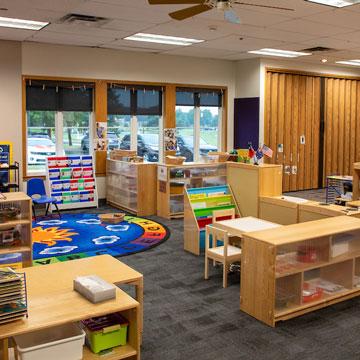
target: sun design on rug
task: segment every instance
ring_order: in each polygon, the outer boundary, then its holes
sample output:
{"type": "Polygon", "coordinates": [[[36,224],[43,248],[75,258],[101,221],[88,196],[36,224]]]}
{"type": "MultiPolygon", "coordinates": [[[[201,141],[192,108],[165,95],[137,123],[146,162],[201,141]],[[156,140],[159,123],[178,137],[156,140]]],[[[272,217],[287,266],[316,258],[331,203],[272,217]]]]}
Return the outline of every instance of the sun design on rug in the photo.
{"type": "Polygon", "coordinates": [[[32,238],[34,243],[44,244],[48,246],[52,246],[56,245],[58,241],[65,241],[72,242],[72,235],[79,235],[75,232],[71,232],[73,229],[61,229],[58,227],[42,228],[44,227],[35,227],[32,231],[32,238]]]}

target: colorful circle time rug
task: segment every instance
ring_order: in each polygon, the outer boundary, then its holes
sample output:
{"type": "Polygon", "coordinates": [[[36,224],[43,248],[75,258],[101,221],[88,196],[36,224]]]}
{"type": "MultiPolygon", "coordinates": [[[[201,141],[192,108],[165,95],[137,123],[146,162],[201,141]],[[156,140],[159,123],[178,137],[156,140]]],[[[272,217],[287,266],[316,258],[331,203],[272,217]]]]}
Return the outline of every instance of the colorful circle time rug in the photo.
{"type": "Polygon", "coordinates": [[[147,250],[162,243],[167,240],[170,234],[168,229],[164,226],[154,221],[133,216],[125,216],[124,221],[118,224],[105,224],[101,222],[96,214],[62,214],[61,219],[57,217],[37,219],[33,224],[32,234],[33,240],[33,260],[34,265],[44,265],[61,261],[65,261],[104,254],[108,254],[117,257],[124,256],[147,250]]]}

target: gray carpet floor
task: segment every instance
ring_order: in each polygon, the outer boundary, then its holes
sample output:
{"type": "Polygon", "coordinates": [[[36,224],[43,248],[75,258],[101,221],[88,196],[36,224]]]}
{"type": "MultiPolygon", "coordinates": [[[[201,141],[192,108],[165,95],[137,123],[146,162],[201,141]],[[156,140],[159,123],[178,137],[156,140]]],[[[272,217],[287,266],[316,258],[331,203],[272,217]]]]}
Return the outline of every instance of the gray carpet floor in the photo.
{"type": "MultiPolygon", "coordinates": [[[[222,268],[211,268],[211,279],[203,280],[204,262],[203,256],[198,257],[183,251],[183,220],[168,221],[155,217],[151,218],[167,226],[171,232],[171,236],[165,243],[148,251],[120,258],[120,260],[144,274],[145,289],[144,294],[145,304],[143,345],[141,359],[146,360],[249,360],[255,359],[268,360],[313,360],[320,359],[335,360],[360,359],[360,299],[353,299],[279,324],[274,328],[268,327],[239,310],[239,274],[229,274],[229,288],[222,289],[222,268]]],[[[114,210],[105,206],[95,212],[104,212],[114,210]]]]}

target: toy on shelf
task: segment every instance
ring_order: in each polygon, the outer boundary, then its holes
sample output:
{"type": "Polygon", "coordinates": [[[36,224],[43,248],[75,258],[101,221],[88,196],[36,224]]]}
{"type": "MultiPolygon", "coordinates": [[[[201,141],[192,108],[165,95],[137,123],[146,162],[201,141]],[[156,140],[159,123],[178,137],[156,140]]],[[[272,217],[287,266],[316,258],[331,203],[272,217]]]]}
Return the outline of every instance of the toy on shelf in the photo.
{"type": "MultiPolygon", "coordinates": [[[[213,211],[218,210],[235,209],[236,215],[240,214],[239,210],[229,185],[224,185],[222,186],[218,186],[198,188],[188,189],[185,192],[184,232],[184,249],[199,256],[201,251],[205,248],[205,227],[213,222],[213,211]]],[[[226,220],[230,217],[224,217],[223,218],[219,218],[216,220],[226,220]]]]}
{"type": "Polygon", "coordinates": [[[56,199],[56,203],[60,210],[65,209],[92,207],[98,207],[98,200],[93,160],[92,155],[83,155],[81,156],[73,156],[51,157],[47,157],[47,178],[48,190],[52,197],[56,199]]]}

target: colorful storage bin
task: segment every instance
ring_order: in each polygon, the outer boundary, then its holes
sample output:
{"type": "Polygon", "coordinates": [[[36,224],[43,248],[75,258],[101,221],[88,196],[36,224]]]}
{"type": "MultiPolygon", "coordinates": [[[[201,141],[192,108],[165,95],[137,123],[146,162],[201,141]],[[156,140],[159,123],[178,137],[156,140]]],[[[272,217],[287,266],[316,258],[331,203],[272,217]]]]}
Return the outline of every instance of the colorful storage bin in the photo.
{"type": "Polygon", "coordinates": [[[129,323],[121,314],[115,313],[104,316],[92,318],[87,320],[81,321],[86,334],[86,343],[91,349],[94,353],[98,353],[104,350],[110,349],[114,347],[126,345],[127,341],[127,332],[129,323]]]}
{"type": "Polygon", "coordinates": [[[20,253],[12,253],[8,254],[4,254],[0,255],[0,266],[1,268],[6,267],[11,267],[13,270],[17,270],[22,268],[22,254],[20,253]]]}

